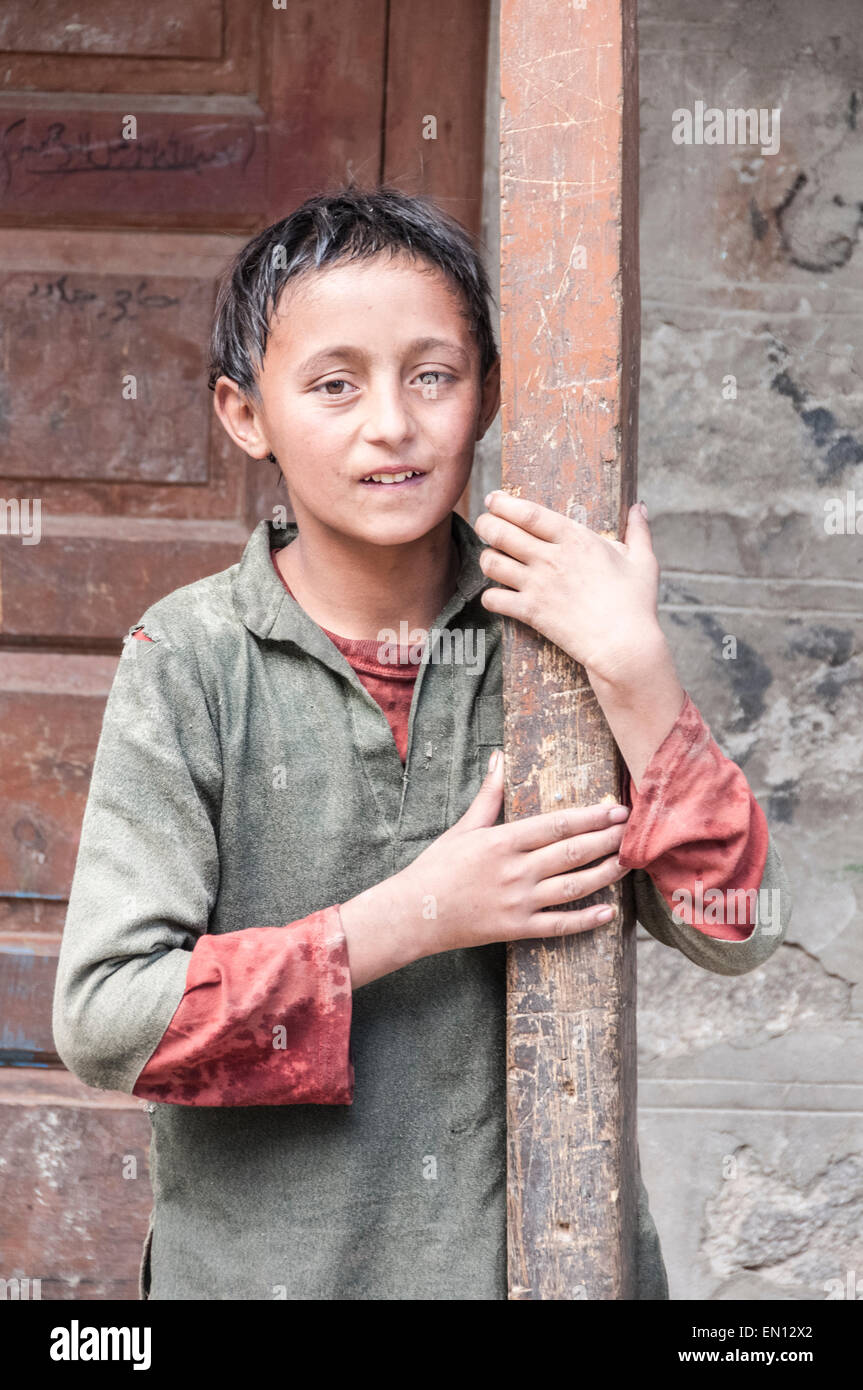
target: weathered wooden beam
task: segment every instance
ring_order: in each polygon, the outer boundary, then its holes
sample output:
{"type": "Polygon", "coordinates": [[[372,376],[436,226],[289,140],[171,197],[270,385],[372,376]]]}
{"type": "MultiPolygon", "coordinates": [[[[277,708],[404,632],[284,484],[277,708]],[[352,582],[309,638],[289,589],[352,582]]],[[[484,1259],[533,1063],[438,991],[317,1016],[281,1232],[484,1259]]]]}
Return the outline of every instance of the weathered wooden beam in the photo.
{"type": "MultiPolygon", "coordinates": [[[[611,537],[622,538],[627,509],[635,499],[640,316],[638,281],[638,120],[636,0],[501,0],[501,191],[502,487],[511,493],[538,501],[611,537]]],[[[509,1295],[512,1299],[625,1299],[635,1297],[636,1183],[635,946],[631,894],[618,886],[577,902],[617,901],[621,910],[613,925],[566,938],[509,945],[507,1023],[509,1295]]],[[[505,618],[503,647],[507,821],[563,807],[620,799],[623,764],[583,669],[525,625],[505,618]]]]}

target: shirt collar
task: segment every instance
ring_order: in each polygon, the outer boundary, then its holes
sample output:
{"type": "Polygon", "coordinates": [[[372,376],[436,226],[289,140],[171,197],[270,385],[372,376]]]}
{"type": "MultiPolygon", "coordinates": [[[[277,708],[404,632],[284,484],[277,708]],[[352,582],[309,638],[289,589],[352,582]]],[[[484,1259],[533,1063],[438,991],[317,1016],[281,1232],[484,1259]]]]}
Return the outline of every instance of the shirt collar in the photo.
{"type": "MultiPolygon", "coordinates": [[[[285,589],[273,566],[270,550],[291,543],[299,533],[296,521],[279,525],[265,518],[255,528],[248,540],[234,577],[233,590],[235,607],[245,626],[258,637],[275,641],[292,640],[305,650],[329,658],[335,649],[320,627],[285,589]]],[[[479,566],[479,556],[485,545],[469,523],[454,510],[451,514],[452,529],[462,560],[456,583],[456,591],[434,622],[440,628],[467,603],[492,582],[479,566]]]]}

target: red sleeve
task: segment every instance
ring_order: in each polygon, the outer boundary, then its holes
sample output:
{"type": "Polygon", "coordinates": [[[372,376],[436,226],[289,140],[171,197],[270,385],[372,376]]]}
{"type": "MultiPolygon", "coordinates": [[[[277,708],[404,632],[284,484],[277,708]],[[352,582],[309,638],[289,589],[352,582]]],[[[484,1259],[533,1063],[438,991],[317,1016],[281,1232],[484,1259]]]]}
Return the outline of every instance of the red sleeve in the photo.
{"type": "Polygon", "coordinates": [[[158,1046],[139,1076],[132,1094],[140,1098],[183,1105],[226,1106],[305,1104],[348,1105],[353,1099],[354,1069],[349,1057],[352,994],[347,945],[337,905],[281,927],[256,927],[200,937],[191,953],[184,994],[158,1046]]]}
{"type": "Polygon", "coordinates": [[[740,768],[722,753],[687,692],[678,719],[649,764],[636,791],[627,772],[625,779],[626,802],[632,809],[618,855],[625,868],[645,868],[676,918],[719,940],[741,941],[750,936],[755,922],[755,909],[768,849],[769,833],[766,818],[740,768]]]}

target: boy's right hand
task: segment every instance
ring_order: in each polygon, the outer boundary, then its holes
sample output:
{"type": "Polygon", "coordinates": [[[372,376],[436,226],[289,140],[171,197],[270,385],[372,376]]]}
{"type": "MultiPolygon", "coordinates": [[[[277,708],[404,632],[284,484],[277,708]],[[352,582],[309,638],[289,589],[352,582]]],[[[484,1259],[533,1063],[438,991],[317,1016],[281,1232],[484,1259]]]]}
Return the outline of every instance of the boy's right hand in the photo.
{"type": "Polygon", "coordinates": [[[629,810],[604,804],[547,812],[497,826],[504,793],[504,757],[499,752],[495,768],[490,768],[474,801],[459,820],[390,881],[409,919],[414,920],[422,955],[502,941],[563,936],[585,931],[613,920],[617,910],[601,905],[555,913],[541,909],[579,900],[624,877],[628,871],[616,863],[629,810]]]}
{"type": "Polygon", "coordinates": [[[600,906],[555,912],[540,909],[575,901],[621,879],[627,871],[616,864],[616,854],[623,837],[628,809],[604,804],[545,813],[497,826],[503,799],[503,753],[494,768],[490,768],[475,799],[460,820],[424,850],[407,867],[338,906],[346,940],[352,989],[354,989],[426,956],[454,949],[510,940],[564,936],[594,928],[614,919],[615,910],[600,906]]]}

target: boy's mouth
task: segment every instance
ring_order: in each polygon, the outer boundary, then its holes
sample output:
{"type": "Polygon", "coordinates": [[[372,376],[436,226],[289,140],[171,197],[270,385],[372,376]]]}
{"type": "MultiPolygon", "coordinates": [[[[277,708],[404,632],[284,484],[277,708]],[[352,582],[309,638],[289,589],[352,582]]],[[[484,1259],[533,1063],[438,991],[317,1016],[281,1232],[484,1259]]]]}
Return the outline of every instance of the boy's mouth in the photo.
{"type": "Polygon", "coordinates": [[[422,471],[414,469],[405,469],[400,471],[388,470],[383,470],[366,476],[359,481],[365,485],[394,488],[418,484],[426,475],[422,471]]]}

